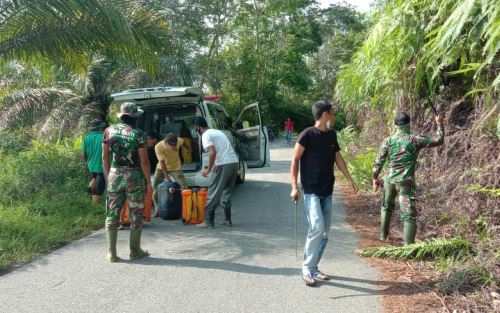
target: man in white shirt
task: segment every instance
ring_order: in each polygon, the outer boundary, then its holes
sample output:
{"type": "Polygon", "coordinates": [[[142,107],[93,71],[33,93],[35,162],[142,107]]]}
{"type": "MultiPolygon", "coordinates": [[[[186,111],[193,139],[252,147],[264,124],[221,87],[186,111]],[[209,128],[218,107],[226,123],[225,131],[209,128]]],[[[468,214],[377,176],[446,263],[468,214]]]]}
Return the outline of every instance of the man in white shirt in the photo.
{"type": "Polygon", "coordinates": [[[202,176],[207,177],[215,165],[217,175],[215,180],[208,189],[207,203],[205,209],[205,222],[198,225],[201,227],[214,228],[214,221],[215,211],[219,204],[223,205],[225,218],[221,224],[228,227],[232,227],[231,212],[231,195],[236,181],[239,161],[237,156],[229,140],[223,132],[214,129],[210,129],[205,119],[200,116],[196,116],[193,121],[194,126],[197,132],[202,135],[202,141],[203,149],[208,152],[209,158],[208,165],[203,169],[202,176]]]}

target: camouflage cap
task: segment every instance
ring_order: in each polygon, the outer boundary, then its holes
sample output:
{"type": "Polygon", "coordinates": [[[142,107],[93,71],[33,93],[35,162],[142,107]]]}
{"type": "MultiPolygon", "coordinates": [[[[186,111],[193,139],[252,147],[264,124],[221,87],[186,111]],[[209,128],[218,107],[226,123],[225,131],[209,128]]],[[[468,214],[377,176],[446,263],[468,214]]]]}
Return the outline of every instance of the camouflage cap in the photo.
{"type": "Polygon", "coordinates": [[[131,117],[136,117],[136,118],[142,115],[144,111],[138,107],[135,103],[130,102],[126,102],[122,104],[120,108],[120,113],[117,114],[118,119],[119,118],[123,115],[127,115],[131,117]]]}
{"type": "Polygon", "coordinates": [[[104,128],[106,125],[107,124],[99,119],[94,119],[90,121],[90,126],[89,124],[90,130],[95,130],[104,128]]]}

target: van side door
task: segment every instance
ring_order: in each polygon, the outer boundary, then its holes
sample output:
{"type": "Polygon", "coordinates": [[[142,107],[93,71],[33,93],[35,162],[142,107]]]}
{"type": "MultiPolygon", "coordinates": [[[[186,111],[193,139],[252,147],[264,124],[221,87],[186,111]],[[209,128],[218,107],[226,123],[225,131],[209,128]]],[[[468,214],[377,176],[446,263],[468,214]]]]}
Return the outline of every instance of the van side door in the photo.
{"type": "Polygon", "coordinates": [[[263,126],[260,108],[258,102],[256,102],[245,107],[240,114],[236,122],[236,130],[240,143],[241,155],[247,164],[248,168],[257,168],[267,166],[269,166],[270,158],[269,143],[267,129],[263,126]]]}

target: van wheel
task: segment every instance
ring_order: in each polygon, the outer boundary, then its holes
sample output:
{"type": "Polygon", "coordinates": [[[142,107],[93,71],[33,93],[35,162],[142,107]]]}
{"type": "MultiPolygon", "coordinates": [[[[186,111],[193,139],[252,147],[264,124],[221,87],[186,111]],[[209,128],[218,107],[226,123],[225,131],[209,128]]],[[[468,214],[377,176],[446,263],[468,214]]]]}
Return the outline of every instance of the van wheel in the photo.
{"type": "Polygon", "coordinates": [[[243,160],[240,160],[239,164],[237,180],[236,181],[237,184],[242,184],[245,180],[245,164],[243,160]]]}

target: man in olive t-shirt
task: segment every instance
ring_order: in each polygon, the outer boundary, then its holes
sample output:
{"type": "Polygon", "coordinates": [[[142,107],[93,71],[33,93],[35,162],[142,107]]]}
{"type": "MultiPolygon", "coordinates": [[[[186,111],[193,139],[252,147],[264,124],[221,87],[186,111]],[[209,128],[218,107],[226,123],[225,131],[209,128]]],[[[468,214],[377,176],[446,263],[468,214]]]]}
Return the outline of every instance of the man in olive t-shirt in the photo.
{"type": "Polygon", "coordinates": [[[153,181],[153,199],[155,207],[155,211],[154,216],[157,217],[159,208],[158,197],[158,186],[164,181],[170,181],[172,177],[180,186],[183,189],[187,189],[189,186],[182,171],[182,166],[179,153],[179,149],[183,146],[191,153],[190,147],[186,145],[182,138],[180,138],[174,133],[168,133],[165,138],[165,139],[159,142],[155,146],[155,153],[158,161],[153,181]]]}

